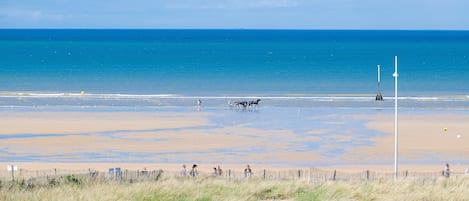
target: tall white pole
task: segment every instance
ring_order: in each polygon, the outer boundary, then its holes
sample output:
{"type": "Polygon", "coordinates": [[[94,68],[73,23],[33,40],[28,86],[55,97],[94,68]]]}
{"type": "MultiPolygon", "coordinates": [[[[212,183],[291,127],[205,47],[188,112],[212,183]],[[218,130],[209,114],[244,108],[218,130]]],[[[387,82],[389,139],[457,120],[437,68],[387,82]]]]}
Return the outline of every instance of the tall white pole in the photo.
{"type": "Polygon", "coordinates": [[[378,85],[380,82],[380,66],[378,63],[378,85]]]}
{"type": "Polygon", "coordinates": [[[377,69],[378,75],[378,91],[376,97],[376,99],[374,100],[378,101],[382,101],[383,99],[380,89],[380,66],[378,63],[378,71],[377,69]]]}
{"type": "Polygon", "coordinates": [[[395,56],[395,62],[394,60],[395,66],[395,71],[393,75],[395,78],[395,154],[395,158],[394,171],[395,173],[394,178],[397,179],[398,177],[398,75],[398,58],[399,57],[395,56]]]}

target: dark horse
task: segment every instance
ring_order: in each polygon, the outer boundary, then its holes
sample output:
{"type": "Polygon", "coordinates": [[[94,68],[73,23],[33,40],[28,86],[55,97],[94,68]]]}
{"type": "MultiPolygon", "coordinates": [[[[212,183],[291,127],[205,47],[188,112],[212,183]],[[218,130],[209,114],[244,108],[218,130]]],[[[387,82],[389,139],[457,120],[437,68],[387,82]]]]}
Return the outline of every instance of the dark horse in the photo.
{"type": "Polygon", "coordinates": [[[241,107],[246,108],[247,107],[249,103],[246,101],[237,101],[233,103],[235,104],[234,105],[239,108],[239,107],[243,106],[241,107]]]}
{"type": "Polygon", "coordinates": [[[250,101],[248,104],[248,106],[257,106],[261,100],[262,99],[258,99],[255,101],[250,101]]]}

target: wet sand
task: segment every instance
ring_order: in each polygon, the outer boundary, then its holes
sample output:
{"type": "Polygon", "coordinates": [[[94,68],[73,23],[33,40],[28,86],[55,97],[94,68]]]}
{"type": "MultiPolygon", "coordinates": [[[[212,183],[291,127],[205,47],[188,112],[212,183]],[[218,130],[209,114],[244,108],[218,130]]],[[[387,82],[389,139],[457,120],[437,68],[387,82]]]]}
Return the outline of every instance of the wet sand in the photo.
{"type": "MultiPolygon", "coordinates": [[[[197,163],[206,166],[208,170],[219,164],[228,168],[241,169],[248,163],[258,167],[272,169],[317,167],[356,171],[367,169],[379,171],[393,171],[394,125],[393,116],[384,114],[354,115],[330,114],[328,122],[329,126],[312,126],[299,134],[293,129],[251,127],[247,124],[213,123],[213,118],[225,118],[221,115],[207,112],[162,112],[158,113],[136,112],[1,112],[0,119],[0,146],[2,150],[0,156],[5,158],[2,165],[13,163],[27,169],[50,169],[54,168],[75,169],[93,169],[106,170],[110,167],[121,166],[130,169],[179,169],[181,164],[197,163]],[[350,121],[364,129],[365,135],[360,130],[347,127],[350,121]],[[357,135],[362,135],[362,140],[356,141],[357,135]],[[15,135],[28,135],[16,138],[15,135]]],[[[400,118],[400,145],[399,149],[401,169],[414,170],[439,171],[447,161],[456,169],[462,171],[469,165],[457,161],[468,161],[469,127],[467,114],[402,114],[400,118]]],[[[319,119],[323,116],[311,116],[310,119],[319,119]]]]}
{"type": "MultiPolygon", "coordinates": [[[[431,114],[433,115],[400,115],[399,122],[399,154],[407,160],[414,160],[431,155],[439,156],[443,158],[448,158],[447,162],[451,162],[451,158],[458,158],[462,160],[468,160],[469,158],[469,126],[469,115],[431,114]]],[[[358,118],[364,118],[370,121],[365,125],[371,129],[387,133],[389,135],[382,137],[378,137],[371,139],[375,142],[375,146],[361,147],[356,149],[353,153],[358,155],[365,156],[369,153],[373,153],[374,157],[388,157],[394,154],[394,116],[388,115],[372,115],[368,116],[362,116],[358,118]]]]}
{"type": "Polygon", "coordinates": [[[11,134],[71,134],[97,132],[104,132],[122,130],[139,130],[188,127],[209,125],[209,123],[203,117],[209,114],[203,113],[192,114],[184,113],[161,113],[159,114],[144,112],[133,113],[129,112],[0,112],[0,135],[11,134]]]}

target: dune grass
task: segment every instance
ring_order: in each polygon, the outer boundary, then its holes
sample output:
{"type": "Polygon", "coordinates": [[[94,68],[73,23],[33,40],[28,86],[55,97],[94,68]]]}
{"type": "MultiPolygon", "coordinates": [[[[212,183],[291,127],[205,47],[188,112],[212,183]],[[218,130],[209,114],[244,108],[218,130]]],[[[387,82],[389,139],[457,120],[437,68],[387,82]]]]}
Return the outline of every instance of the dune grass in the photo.
{"type": "Polygon", "coordinates": [[[0,200],[13,200],[17,201],[28,200],[59,200],[63,201],[72,200],[120,200],[124,201],[131,200],[142,201],[146,200],[183,201],[236,200],[338,200],[469,200],[469,177],[463,177],[447,179],[443,178],[429,181],[419,181],[410,179],[397,181],[387,180],[359,181],[331,181],[313,187],[305,181],[299,180],[264,180],[260,179],[242,180],[231,180],[209,177],[201,177],[199,178],[162,178],[157,181],[124,182],[120,183],[110,180],[64,179],[52,181],[36,181],[31,184],[19,183],[13,185],[3,182],[0,191],[0,200]]]}

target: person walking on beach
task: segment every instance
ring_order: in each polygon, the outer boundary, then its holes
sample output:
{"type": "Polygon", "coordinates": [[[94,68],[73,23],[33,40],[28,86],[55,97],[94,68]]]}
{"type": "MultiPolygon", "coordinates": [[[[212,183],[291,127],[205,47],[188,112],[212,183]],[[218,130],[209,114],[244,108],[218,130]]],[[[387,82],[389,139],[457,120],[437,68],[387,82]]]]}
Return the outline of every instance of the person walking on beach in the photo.
{"type": "Polygon", "coordinates": [[[183,163],[182,168],[180,172],[180,176],[184,177],[188,174],[185,173],[187,172],[186,169],[186,165],[184,164],[183,163]]]}
{"type": "Polygon", "coordinates": [[[194,177],[198,176],[197,165],[195,164],[194,163],[190,172],[190,176],[194,177]]]}
{"type": "Polygon", "coordinates": [[[216,167],[213,167],[213,176],[217,176],[218,175],[218,171],[216,167]]]}
{"type": "Polygon", "coordinates": [[[252,173],[252,171],[249,164],[248,164],[246,168],[244,170],[245,177],[247,178],[251,177],[252,173]]]}
{"type": "Polygon", "coordinates": [[[450,170],[448,162],[446,165],[443,173],[446,178],[449,178],[450,174],[450,170]]]}
{"type": "Polygon", "coordinates": [[[219,164],[218,167],[218,176],[222,176],[223,172],[223,171],[220,166],[219,164]]]}

